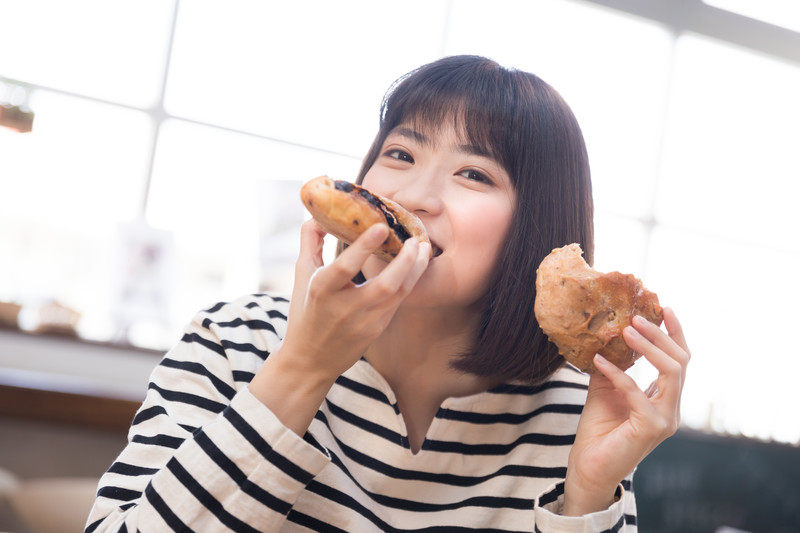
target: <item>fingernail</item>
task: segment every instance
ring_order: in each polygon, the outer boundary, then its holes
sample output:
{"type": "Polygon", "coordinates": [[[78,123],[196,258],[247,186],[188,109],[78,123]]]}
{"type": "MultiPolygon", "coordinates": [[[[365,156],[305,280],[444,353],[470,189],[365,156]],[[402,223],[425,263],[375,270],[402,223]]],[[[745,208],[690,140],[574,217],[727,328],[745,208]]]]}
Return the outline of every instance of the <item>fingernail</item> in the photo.
{"type": "Polygon", "coordinates": [[[631,337],[641,337],[641,335],[634,327],[630,326],[626,326],[624,329],[626,330],[631,337]]]}
{"type": "Polygon", "coordinates": [[[369,228],[370,233],[370,237],[374,239],[382,238],[385,231],[384,229],[385,225],[381,224],[375,224],[369,228]]]}
{"type": "Polygon", "coordinates": [[[407,239],[404,244],[406,246],[412,249],[412,250],[416,250],[418,249],[420,245],[419,241],[415,238],[411,238],[407,239]]]}
{"type": "Polygon", "coordinates": [[[599,365],[601,366],[609,364],[609,361],[604,357],[601,354],[597,353],[594,357],[594,361],[595,365],[599,365]]]}

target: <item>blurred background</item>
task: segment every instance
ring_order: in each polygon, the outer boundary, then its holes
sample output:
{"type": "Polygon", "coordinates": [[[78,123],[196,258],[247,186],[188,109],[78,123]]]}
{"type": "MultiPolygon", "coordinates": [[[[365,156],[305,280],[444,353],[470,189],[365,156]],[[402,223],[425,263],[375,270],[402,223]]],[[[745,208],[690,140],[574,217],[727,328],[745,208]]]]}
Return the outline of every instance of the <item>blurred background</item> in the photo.
{"type": "MultiPolygon", "coordinates": [[[[60,483],[67,477],[91,486],[121,448],[134,407],[143,397],[149,371],[198,309],[254,291],[288,291],[304,212],[296,192],[304,181],[321,174],[352,180],[378,126],[378,108],[385,90],[404,72],[448,54],[475,53],[539,75],[561,92],[582,124],[592,164],[596,207],[596,269],[635,273],[679,314],[694,354],[685,388],[682,431],[642,466],[637,481],[642,531],[798,531],[800,416],[796,381],[800,368],[800,345],[794,340],[798,299],[800,164],[800,4],[794,0],[411,0],[400,3],[365,1],[74,0],[70,2],[0,0],[0,324],[0,470],[0,488],[12,503],[0,504],[0,527],[42,531],[49,526],[23,519],[26,494],[71,490],[60,483]]],[[[656,375],[642,363],[630,371],[644,386],[656,375]]]]}

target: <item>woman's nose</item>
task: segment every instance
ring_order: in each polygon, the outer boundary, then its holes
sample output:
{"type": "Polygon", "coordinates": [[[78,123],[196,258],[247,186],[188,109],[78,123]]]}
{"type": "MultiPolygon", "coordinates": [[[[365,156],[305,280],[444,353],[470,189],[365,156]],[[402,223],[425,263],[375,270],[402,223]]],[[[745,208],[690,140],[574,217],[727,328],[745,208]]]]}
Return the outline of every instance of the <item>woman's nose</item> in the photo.
{"type": "Polygon", "coordinates": [[[424,175],[420,175],[406,182],[403,187],[399,188],[394,194],[392,199],[414,214],[425,213],[431,215],[437,215],[442,212],[444,206],[442,190],[441,178],[437,178],[433,173],[427,173],[424,175]]]}

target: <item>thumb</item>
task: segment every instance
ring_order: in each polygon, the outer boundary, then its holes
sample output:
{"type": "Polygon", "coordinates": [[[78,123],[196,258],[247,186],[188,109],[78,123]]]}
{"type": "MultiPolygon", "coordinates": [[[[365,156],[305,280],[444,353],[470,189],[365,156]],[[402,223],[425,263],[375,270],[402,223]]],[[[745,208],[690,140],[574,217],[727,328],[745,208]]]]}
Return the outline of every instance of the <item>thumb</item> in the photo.
{"type": "Polygon", "coordinates": [[[296,291],[301,288],[303,295],[315,271],[324,265],[322,256],[325,232],[321,230],[314,220],[310,219],[301,226],[301,230],[300,251],[295,266],[295,292],[294,296],[299,296],[296,291]]]}

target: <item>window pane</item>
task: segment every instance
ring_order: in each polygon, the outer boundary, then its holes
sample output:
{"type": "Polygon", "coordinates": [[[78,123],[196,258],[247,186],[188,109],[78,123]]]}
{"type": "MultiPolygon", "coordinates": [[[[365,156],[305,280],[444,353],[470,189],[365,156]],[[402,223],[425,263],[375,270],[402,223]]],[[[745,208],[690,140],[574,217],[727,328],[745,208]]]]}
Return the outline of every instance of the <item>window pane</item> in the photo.
{"type": "Polygon", "coordinates": [[[155,227],[173,232],[176,249],[175,309],[173,314],[176,326],[182,326],[196,310],[212,302],[265,288],[285,292],[291,289],[290,276],[299,248],[299,225],[306,216],[299,194],[299,185],[315,176],[327,174],[336,179],[354,179],[360,165],[360,159],[344,157],[177,120],[165,122],[160,135],[147,216],[147,221],[155,227]]]}
{"type": "Polygon", "coordinates": [[[640,278],[646,279],[646,261],[648,232],[644,224],[636,220],[598,212],[595,217],[595,257],[594,268],[600,271],[618,271],[626,273],[631,273],[640,278]]]}
{"type": "Polygon", "coordinates": [[[144,113],[38,90],[31,97],[31,106],[36,112],[33,132],[21,134],[0,127],[0,187],[4,191],[0,219],[0,299],[14,300],[24,304],[34,304],[44,299],[57,299],[81,312],[89,320],[106,313],[113,269],[114,234],[118,223],[136,218],[141,209],[152,129],[150,120],[144,113]]]}
{"type": "Polygon", "coordinates": [[[36,114],[33,132],[21,134],[0,127],[0,182],[6,192],[2,215],[10,219],[26,220],[62,228],[67,227],[93,232],[101,231],[98,222],[104,225],[136,216],[140,209],[143,197],[149,152],[152,136],[152,127],[149,117],[141,112],[39,90],[31,94],[30,105],[36,114]]]}
{"type": "Polygon", "coordinates": [[[68,2],[56,0],[0,0],[0,17],[3,21],[0,38],[0,76],[140,107],[152,106],[159,94],[174,6],[174,2],[163,0],[128,0],[109,2],[102,0],[75,0],[68,2]]]}
{"type": "Polygon", "coordinates": [[[653,183],[660,137],[672,38],[661,26],[582,3],[554,0],[531,2],[495,1],[488,10],[483,0],[453,2],[453,19],[448,34],[447,53],[476,53],[490,56],[508,65],[530,71],[540,76],[559,90],[576,114],[586,137],[592,168],[597,210],[640,217],[647,216],[652,203],[653,183]]]}
{"type": "Polygon", "coordinates": [[[719,239],[684,231],[660,228],[654,232],[651,266],[648,272],[648,284],[658,292],[662,304],[673,307],[681,320],[694,355],[689,369],[682,407],[684,422],[701,429],[710,423],[713,430],[796,443],[800,438],[800,420],[796,415],[796,377],[800,371],[800,355],[796,343],[787,342],[787,335],[796,330],[796,303],[800,297],[800,286],[794,280],[800,257],[797,247],[776,250],[719,239]]]}
{"type": "Polygon", "coordinates": [[[800,68],[701,38],[688,36],[680,39],[677,50],[674,88],[666,137],[663,177],[659,184],[656,213],[659,220],[672,225],[697,229],[718,235],[778,247],[797,242],[796,202],[800,194],[800,159],[796,156],[800,142],[800,68]]]}
{"type": "Polygon", "coordinates": [[[384,92],[399,75],[437,57],[441,50],[441,33],[444,26],[446,2],[442,0],[420,0],[404,2],[401,8],[394,4],[364,0],[349,2],[345,11],[339,3],[322,0],[306,0],[291,2],[232,1],[224,3],[197,0],[181,3],[166,100],[167,110],[172,114],[360,157],[366,152],[377,128],[379,105],[384,92]]]}

